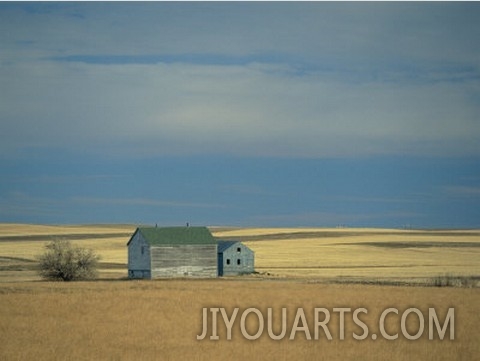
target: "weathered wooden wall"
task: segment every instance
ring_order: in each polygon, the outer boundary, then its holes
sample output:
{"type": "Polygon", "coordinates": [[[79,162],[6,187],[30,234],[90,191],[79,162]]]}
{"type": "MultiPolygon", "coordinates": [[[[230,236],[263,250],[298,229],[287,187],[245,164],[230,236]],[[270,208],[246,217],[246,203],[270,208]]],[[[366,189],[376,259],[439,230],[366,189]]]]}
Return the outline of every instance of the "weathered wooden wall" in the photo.
{"type": "Polygon", "coordinates": [[[235,244],[223,251],[223,253],[218,255],[219,269],[219,275],[222,276],[235,275],[253,273],[254,271],[254,252],[250,249],[241,243],[237,241],[235,244]]]}
{"type": "Polygon", "coordinates": [[[136,232],[129,243],[128,248],[128,274],[129,278],[151,278],[150,247],[146,241],[145,241],[140,232],[136,232]]]}
{"type": "Polygon", "coordinates": [[[191,245],[151,246],[151,271],[152,278],[171,277],[217,277],[217,244],[209,244],[205,245],[191,245]]]}

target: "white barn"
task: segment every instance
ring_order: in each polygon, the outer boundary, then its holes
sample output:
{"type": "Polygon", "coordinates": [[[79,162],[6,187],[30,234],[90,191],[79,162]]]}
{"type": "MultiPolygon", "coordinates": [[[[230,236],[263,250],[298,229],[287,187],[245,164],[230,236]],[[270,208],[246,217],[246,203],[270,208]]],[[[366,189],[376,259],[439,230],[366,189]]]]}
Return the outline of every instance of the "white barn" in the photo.
{"type": "Polygon", "coordinates": [[[138,227],[127,244],[128,248],[128,278],[137,278],[192,277],[217,277],[218,272],[217,265],[217,242],[210,232],[206,227],[138,227]]]}

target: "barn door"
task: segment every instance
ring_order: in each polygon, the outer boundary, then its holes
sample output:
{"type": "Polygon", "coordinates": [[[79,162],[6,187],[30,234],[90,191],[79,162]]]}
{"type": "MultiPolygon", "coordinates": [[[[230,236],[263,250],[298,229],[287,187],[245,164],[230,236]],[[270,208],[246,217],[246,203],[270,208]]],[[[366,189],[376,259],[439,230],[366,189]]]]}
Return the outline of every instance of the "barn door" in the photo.
{"type": "Polygon", "coordinates": [[[218,276],[223,276],[223,253],[219,253],[217,258],[218,264],[218,276]]]}

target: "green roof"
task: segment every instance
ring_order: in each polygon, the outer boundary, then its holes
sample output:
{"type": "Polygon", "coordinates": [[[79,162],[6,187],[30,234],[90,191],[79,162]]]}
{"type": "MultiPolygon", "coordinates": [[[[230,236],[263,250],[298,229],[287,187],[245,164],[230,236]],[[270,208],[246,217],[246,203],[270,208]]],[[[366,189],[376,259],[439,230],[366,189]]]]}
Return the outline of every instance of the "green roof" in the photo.
{"type": "Polygon", "coordinates": [[[141,227],[137,229],[143,236],[146,241],[151,245],[170,245],[203,244],[216,244],[217,242],[210,232],[206,227],[141,227]]]}

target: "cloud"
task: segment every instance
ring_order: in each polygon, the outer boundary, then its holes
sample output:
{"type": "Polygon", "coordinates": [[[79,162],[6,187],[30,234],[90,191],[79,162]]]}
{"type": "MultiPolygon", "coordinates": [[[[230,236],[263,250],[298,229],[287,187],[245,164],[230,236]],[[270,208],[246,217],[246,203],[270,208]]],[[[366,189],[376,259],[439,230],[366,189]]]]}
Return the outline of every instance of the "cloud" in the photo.
{"type": "Polygon", "coordinates": [[[44,61],[30,67],[16,66],[15,71],[4,69],[1,76],[10,86],[3,96],[4,105],[1,110],[2,152],[8,152],[18,147],[70,147],[79,150],[107,153],[160,155],[165,154],[227,153],[236,155],[329,156],[412,153],[417,154],[477,154],[480,125],[476,117],[480,112],[480,105],[471,98],[478,84],[450,83],[420,84],[377,82],[351,83],[342,79],[342,74],[313,72],[307,75],[295,75],[292,67],[267,64],[227,65],[160,64],[156,65],[105,65],[77,63],[61,63],[44,61]]]}
{"type": "Polygon", "coordinates": [[[162,217],[170,221],[175,210],[179,210],[181,214],[180,218],[186,214],[193,217],[194,211],[203,212],[228,208],[223,204],[154,199],[146,198],[115,198],[79,196],[60,197],[56,195],[39,196],[23,191],[10,191],[0,196],[0,202],[2,206],[0,210],[0,216],[3,221],[51,223],[53,219],[55,223],[90,222],[122,222],[133,221],[144,222],[150,219],[157,210],[162,213],[164,209],[168,210],[162,217]]]}
{"type": "Polygon", "coordinates": [[[3,180],[15,184],[27,183],[42,184],[55,184],[59,185],[72,184],[81,184],[90,182],[101,181],[118,181],[126,177],[126,176],[110,174],[78,175],[57,175],[45,174],[25,177],[24,175],[14,175],[10,174],[3,177],[3,180]]]}
{"type": "MultiPolygon", "coordinates": [[[[441,6],[322,4],[225,4],[221,5],[203,4],[193,5],[119,7],[119,11],[106,10],[113,19],[109,19],[117,35],[113,43],[110,38],[111,33],[105,33],[101,44],[103,53],[131,54],[135,55],[148,53],[165,54],[191,54],[220,53],[237,56],[268,53],[288,54],[292,60],[321,64],[365,67],[369,64],[377,69],[380,64],[390,64],[395,61],[403,65],[415,62],[454,63],[468,61],[480,55],[480,50],[472,44],[480,33],[478,27],[479,7],[465,5],[441,6]],[[445,51],[446,45],[450,51],[445,51]]],[[[92,38],[98,40],[100,31],[94,31],[92,38]]],[[[92,21],[93,29],[98,30],[98,22],[92,21]]]]}
{"type": "Polygon", "coordinates": [[[125,206],[137,206],[160,207],[173,207],[196,208],[225,208],[225,206],[220,204],[200,203],[182,202],[151,199],[141,198],[110,198],[88,197],[72,197],[70,201],[80,204],[86,204],[91,206],[96,205],[116,206],[120,205],[125,206]]]}
{"type": "Polygon", "coordinates": [[[263,187],[257,185],[241,184],[230,184],[219,187],[219,190],[226,193],[231,193],[243,195],[248,196],[280,196],[283,194],[268,190],[263,187]]]}
{"type": "Polygon", "coordinates": [[[337,195],[333,196],[329,196],[325,198],[331,200],[338,202],[364,203],[385,203],[398,204],[413,203],[418,202],[418,199],[409,198],[383,197],[372,197],[348,196],[337,195]]]}
{"type": "Polygon", "coordinates": [[[325,3],[229,3],[225,4],[199,3],[89,3],[33,4],[2,4],[0,10],[2,35],[6,39],[24,40],[34,37],[39,40],[38,46],[58,55],[89,54],[143,55],[148,54],[193,54],[216,53],[239,55],[277,52],[291,54],[300,59],[326,63],[330,65],[338,63],[361,66],[373,63],[376,69],[379,64],[406,63],[411,60],[441,63],[463,61],[478,57],[480,50],[473,46],[480,32],[478,28],[479,6],[473,3],[418,4],[400,3],[379,4],[325,3]]]}
{"type": "Polygon", "coordinates": [[[360,213],[354,214],[350,213],[320,212],[313,212],[293,214],[271,215],[260,215],[252,217],[252,222],[260,224],[266,224],[293,225],[297,226],[306,225],[337,226],[354,226],[360,224],[364,225],[369,224],[377,224],[381,223],[390,226],[398,227],[411,220],[426,216],[419,213],[413,212],[408,212],[390,211],[382,213],[360,213]]]}
{"type": "Polygon", "coordinates": [[[33,196],[27,192],[15,191],[11,191],[2,196],[0,194],[0,201],[2,205],[0,209],[0,216],[5,220],[17,217],[24,217],[27,219],[42,219],[45,217],[58,217],[62,215],[65,209],[66,203],[62,200],[52,198],[33,196]]]}
{"type": "Polygon", "coordinates": [[[475,198],[480,197],[480,187],[478,186],[444,186],[440,188],[443,192],[450,196],[465,198],[475,198]]]}
{"type": "Polygon", "coordinates": [[[27,147],[70,149],[74,151],[123,156],[213,154],[231,154],[241,156],[327,157],[396,154],[433,155],[479,155],[480,120],[480,46],[474,46],[480,38],[478,23],[480,7],[474,5],[346,4],[153,4],[71,4],[47,7],[0,6],[0,40],[4,46],[0,61],[1,122],[0,127],[0,154],[9,154],[27,147]]]}

